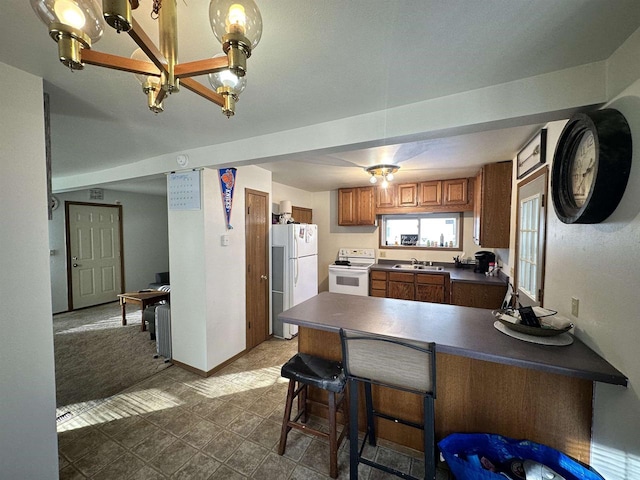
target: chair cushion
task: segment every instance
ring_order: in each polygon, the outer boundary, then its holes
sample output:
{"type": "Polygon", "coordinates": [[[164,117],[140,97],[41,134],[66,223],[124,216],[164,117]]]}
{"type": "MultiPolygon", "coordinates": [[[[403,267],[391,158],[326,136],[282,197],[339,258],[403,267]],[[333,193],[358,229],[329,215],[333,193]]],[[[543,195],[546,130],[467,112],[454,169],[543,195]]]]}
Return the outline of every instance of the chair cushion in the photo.
{"type": "Polygon", "coordinates": [[[281,369],[281,375],[286,378],[337,393],[342,392],[346,383],[346,378],[341,363],[324,359],[303,353],[298,353],[283,365],[281,369]]]}

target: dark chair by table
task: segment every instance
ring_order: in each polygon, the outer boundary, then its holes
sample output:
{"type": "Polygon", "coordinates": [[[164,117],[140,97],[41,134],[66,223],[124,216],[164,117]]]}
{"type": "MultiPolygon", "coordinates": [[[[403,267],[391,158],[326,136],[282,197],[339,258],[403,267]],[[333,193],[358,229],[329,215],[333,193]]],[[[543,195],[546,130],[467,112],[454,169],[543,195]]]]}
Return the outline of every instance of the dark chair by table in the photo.
{"type": "Polygon", "coordinates": [[[368,438],[370,445],[376,446],[374,417],[379,417],[423,430],[424,444],[425,479],[435,479],[436,460],[435,439],[435,412],[434,408],[436,363],[434,343],[419,343],[341,329],[340,334],[342,346],[344,368],[349,383],[350,421],[350,480],[358,480],[358,464],[362,463],[400,477],[417,480],[415,477],[390,467],[362,457],[362,452],[368,438]],[[372,384],[415,393],[423,397],[424,413],[422,425],[375,411],[372,395],[372,384]],[[358,382],[364,383],[367,423],[365,436],[360,446],[358,440],[358,382]]]}
{"type": "Polygon", "coordinates": [[[155,282],[149,283],[148,288],[155,290],[170,291],[170,272],[159,272],[155,274],[155,282]]]}
{"type": "Polygon", "coordinates": [[[298,353],[289,360],[281,369],[282,376],[289,379],[289,385],[278,451],[278,455],[284,455],[288,433],[292,427],[316,436],[329,439],[330,461],[329,475],[333,478],[338,478],[337,453],[340,445],[348,430],[349,417],[345,396],[346,379],[341,363],[328,360],[303,353],[298,353]],[[328,408],[329,434],[306,426],[309,417],[308,410],[310,400],[307,395],[308,385],[328,391],[328,408]],[[338,437],[337,430],[337,416],[338,410],[342,410],[345,420],[343,429],[338,437]],[[293,400],[298,397],[298,412],[292,421],[291,417],[293,400]]]}

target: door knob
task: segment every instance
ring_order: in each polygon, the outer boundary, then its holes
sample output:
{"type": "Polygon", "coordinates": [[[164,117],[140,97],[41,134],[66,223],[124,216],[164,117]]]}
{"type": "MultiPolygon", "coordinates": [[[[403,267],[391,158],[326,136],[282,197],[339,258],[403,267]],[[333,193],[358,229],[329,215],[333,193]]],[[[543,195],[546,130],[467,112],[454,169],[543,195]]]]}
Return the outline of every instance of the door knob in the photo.
{"type": "Polygon", "coordinates": [[[261,275],[261,279],[266,280],[269,278],[265,275],[261,275]]]}
{"type": "Polygon", "coordinates": [[[72,265],[75,269],[75,267],[79,267],[80,265],[76,263],[75,263],[72,265]]]}

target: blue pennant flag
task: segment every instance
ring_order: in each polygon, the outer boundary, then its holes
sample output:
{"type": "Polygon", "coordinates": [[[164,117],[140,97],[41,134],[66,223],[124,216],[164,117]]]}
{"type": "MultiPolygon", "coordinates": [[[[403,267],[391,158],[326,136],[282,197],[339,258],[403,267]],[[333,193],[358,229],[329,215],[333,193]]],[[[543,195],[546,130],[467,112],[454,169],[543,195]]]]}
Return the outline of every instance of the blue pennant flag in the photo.
{"type": "Polygon", "coordinates": [[[233,228],[230,223],[230,219],[232,207],[233,196],[235,184],[236,168],[225,168],[223,169],[219,169],[219,175],[220,179],[223,208],[225,212],[226,224],[228,230],[233,228]]]}

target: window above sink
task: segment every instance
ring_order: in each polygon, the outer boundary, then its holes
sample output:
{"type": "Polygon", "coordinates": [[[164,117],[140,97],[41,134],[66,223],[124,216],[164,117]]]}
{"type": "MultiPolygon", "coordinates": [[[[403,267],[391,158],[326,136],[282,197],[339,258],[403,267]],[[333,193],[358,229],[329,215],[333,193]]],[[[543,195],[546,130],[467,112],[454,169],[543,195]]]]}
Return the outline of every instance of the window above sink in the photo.
{"type": "Polygon", "coordinates": [[[380,230],[380,248],[421,249],[446,249],[457,250],[461,249],[462,213],[424,213],[422,214],[409,214],[381,215],[380,230]]]}

